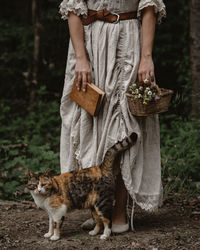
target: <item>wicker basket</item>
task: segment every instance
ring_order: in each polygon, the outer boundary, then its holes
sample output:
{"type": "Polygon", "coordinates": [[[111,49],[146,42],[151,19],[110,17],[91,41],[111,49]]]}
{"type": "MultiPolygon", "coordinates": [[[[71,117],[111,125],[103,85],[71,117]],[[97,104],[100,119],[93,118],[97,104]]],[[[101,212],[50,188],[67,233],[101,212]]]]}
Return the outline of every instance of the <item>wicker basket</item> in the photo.
{"type": "Polygon", "coordinates": [[[160,88],[154,83],[151,84],[156,88],[157,88],[158,95],[160,98],[159,100],[155,101],[151,101],[147,104],[143,104],[143,101],[140,99],[135,99],[131,94],[127,93],[127,97],[129,108],[132,114],[136,116],[148,116],[154,114],[162,113],[168,111],[168,107],[169,107],[173,91],[171,90],[160,88]]]}

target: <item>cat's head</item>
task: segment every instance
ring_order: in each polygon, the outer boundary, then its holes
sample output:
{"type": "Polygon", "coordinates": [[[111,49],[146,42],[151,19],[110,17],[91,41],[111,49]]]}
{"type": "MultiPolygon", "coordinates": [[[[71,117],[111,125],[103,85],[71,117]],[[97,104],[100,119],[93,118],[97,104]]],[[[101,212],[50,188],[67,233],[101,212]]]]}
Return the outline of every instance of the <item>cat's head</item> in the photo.
{"type": "Polygon", "coordinates": [[[39,182],[39,174],[37,173],[32,172],[29,168],[28,170],[28,181],[26,187],[27,187],[29,191],[35,191],[37,189],[39,182]]]}
{"type": "Polygon", "coordinates": [[[28,169],[28,179],[27,188],[32,192],[35,194],[49,195],[52,189],[52,183],[50,175],[49,176],[50,170],[48,169],[43,173],[35,173],[28,169]]]}
{"type": "Polygon", "coordinates": [[[41,194],[44,195],[48,195],[46,196],[50,195],[53,188],[52,179],[50,175],[50,171],[49,169],[47,170],[39,176],[39,180],[38,184],[37,189],[36,191],[41,194]]]}

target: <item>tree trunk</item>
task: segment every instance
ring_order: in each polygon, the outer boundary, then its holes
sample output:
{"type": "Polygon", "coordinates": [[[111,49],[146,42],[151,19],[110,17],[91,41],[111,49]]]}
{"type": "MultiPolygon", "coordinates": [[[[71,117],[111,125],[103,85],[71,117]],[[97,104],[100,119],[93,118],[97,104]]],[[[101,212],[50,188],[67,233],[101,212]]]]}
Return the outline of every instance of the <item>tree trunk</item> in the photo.
{"type": "Polygon", "coordinates": [[[192,108],[191,113],[193,117],[200,118],[200,0],[191,0],[190,3],[190,49],[191,67],[193,84],[192,93],[192,108]]]}
{"type": "Polygon", "coordinates": [[[39,21],[39,0],[32,0],[32,21],[34,28],[34,46],[33,55],[32,74],[32,81],[30,93],[30,106],[32,106],[34,105],[35,97],[35,91],[36,87],[38,84],[38,79],[39,61],[40,47],[40,43],[41,33],[42,27],[39,21]]]}

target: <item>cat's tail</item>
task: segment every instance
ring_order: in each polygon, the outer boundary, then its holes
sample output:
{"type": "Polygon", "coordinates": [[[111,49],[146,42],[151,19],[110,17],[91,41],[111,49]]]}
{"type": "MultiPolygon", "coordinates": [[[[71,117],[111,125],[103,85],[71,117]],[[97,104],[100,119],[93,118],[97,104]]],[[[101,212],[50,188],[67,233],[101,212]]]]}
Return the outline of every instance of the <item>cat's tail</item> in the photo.
{"type": "Polygon", "coordinates": [[[101,165],[101,169],[109,172],[113,172],[113,164],[117,155],[121,152],[125,151],[126,150],[135,144],[137,140],[137,134],[133,133],[132,133],[130,137],[127,137],[121,141],[118,142],[107,151],[103,162],[101,165]]]}

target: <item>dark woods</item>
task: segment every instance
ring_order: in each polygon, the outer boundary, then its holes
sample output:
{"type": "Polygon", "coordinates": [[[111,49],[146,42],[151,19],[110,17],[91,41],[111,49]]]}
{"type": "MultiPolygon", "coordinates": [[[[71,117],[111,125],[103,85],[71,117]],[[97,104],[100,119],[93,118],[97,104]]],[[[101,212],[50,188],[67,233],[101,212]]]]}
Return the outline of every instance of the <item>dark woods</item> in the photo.
{"type": "Polygon", "coordinates": [[[61,92],[63,81],[64,71],[67,54],[67,44],[68,38],[67,23],[61,20],[58,11],[59,1],[52,0],[48,1],[28,0],[20,0],[6,1],[2,0],[1,17],[0,25],[1,29],[0,47],[1,53],[1,77],[0,75],[1,85],[0,90],[1,95],[7,98],[18,99],[26,99],[27,102],[34,102],[33,93],[40,89],[42,85],[45,85],[52,94],[61,92]]]}
{"type": "MultiPolygon", "coordinates": [[[[53,0],[43,1],[35,0],[19,0],[8,1],[2,0],[1,16],[2,16],[0,23],[1,29],[0,47],[1,49],[1,70],[3,73],[0,77],[2,83],[0,89],[1,95],[7,98],[22,98],[26,97],[27,101],[32,105],[34,104],[35,92],[43,86],[54,95],[55,93],[61,95],[67,52],[67,47],[69,36],[67,26],[67,22],[62,21],[58,12],[58,7],[61,1],[53,0]]],[[[159,85],[173,89],[182,95],[177,101],[184,105],[184,112],[182,104],[180,109],[175,111],[185,115],[190,112],[189,97],[192,86],[190,75],[189,33],[189,6],[188,1],[166,1],[167,9],[167,18],[162,25],[158,26],[154,50],[154,56],[156,67],[156,74],[159,85]]]]}
{"type": "MultiPolygon", "coordinates": [[[[59,148],[60,126],[59,105],[62,92],[67,54],[69,35],[66,21],[62,21],[58,12],[60,1],[56,0],[15,0],[9,1],[1,0],[0,19],[0,113],[0,163],[1,167],[0,180],[0,194],[3,198],[12,199],[18,198],[23,191],[25,181],[24,170],[29,168],[35,171],[42,171],[49,168],[59,173],[59,148]]],[[[161,146],[163,174],[163,179],[165,186],[165,193],[175,190],[182,192],[198,189],[200,160],[199,151],[199,143],[200,139],[199,132],[200,125],[199,96],[200,92],[199,87],[200,83],[199,70],[199,36],[199,4],[194,0],[189,1],[183,0],[172,1],[165,0],[167,8],[167,18],[162,24],[157,26],[157,31],[154,49],[154,57],[157,82],[161,87],[172,88],[175,92],[169,112],[160,116],[161,124],[161,146]],[[191,113],[198,119],[191,119],[191,113]]]]}

